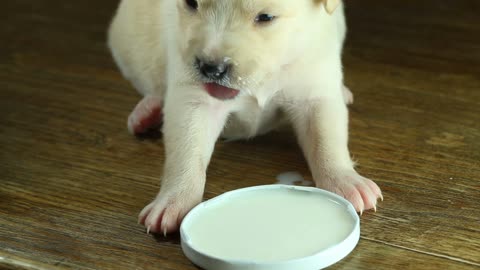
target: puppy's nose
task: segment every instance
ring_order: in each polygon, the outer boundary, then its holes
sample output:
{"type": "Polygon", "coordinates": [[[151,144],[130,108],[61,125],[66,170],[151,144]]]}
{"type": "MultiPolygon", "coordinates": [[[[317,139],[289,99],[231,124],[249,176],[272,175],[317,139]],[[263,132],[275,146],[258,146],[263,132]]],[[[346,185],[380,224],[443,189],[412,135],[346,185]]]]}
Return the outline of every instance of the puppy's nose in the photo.
{"type": "Polygon", "coordinates": [[[216,80],[220,80],[224,78],[228,73],[231,67],[231,65],[227,63],[221,62],[212,62],[204,61],[198,58],[196,60],[198,69],[203,76],[209,79],[216,80]]]}

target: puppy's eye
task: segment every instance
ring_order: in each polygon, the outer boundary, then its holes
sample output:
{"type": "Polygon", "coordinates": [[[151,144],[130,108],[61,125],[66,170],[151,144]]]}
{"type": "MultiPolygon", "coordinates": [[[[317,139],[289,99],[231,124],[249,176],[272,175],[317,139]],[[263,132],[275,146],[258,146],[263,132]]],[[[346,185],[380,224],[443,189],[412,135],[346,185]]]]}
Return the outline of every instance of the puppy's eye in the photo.
{"type": "Polygon", "coordinates": [[[255,18],[255,22],[260,24],[265,23],[267,23],[273,21],[276,17],[270,14],[260,14],[255,18]]]}
{"type": "Polygon", "coordinates": [[[197,0],[185,0],[186,3],[191,9],[196,10],[198,9],[198,4],[197,0]]]}

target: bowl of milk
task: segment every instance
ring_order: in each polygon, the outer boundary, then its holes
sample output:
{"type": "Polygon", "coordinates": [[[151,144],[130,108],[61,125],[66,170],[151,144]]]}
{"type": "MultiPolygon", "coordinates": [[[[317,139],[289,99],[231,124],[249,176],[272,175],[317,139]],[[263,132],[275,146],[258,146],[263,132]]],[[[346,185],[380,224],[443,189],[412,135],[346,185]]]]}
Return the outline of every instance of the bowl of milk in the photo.
{"type": "Polygon", "coordinates": [[[359,241],[360,233],[360,221],[354,207],[345,199],[333,193],[316,188],[285,185],[268,185],[241,189],[229,192],[202,203],[195,207],[184,219],[180,229],[182,249],[186,256],[195,264],[207,270],[293,270],[318,270],[329,266],[341,260],[353,250],[359,241]]]}

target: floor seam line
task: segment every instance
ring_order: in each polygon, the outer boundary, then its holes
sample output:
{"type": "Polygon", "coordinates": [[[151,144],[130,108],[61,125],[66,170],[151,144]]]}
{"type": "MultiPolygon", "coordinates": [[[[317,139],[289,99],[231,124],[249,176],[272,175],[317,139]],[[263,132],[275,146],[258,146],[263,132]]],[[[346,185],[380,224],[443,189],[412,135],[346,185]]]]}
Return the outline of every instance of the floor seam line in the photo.
{"type": "Polygon", "coordinates": [[[414,252],[426,255],[433,256],[439,258],[446,259],[457,262],[467,264],[473,266],[480,266],[480,263],[478,263],[463,259],[442,254],[435,253],[433,252],[423,251],[416,249],[403,246],[376,239],[371,238],[362,236],[361,239],[362,239],[378,243],[384,244],[389,246],[398,248],[414,252]]]}

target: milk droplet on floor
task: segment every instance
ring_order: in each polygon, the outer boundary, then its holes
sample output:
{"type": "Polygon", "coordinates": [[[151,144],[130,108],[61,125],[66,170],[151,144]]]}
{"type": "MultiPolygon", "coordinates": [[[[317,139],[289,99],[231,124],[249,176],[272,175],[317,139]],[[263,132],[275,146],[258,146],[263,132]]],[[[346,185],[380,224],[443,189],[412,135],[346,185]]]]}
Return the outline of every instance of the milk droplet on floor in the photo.
{"type": "Polygon", "coordinates": [[[312,181],[305,180],[302,175],[298,172],[286,172],[280,174],[276,177],[277,181],[277,184],[292,185],[296,185],[294,184],[298,182],[300,186],[301,185],[305,186],[309,186],[314,185],[312,181]]]}

